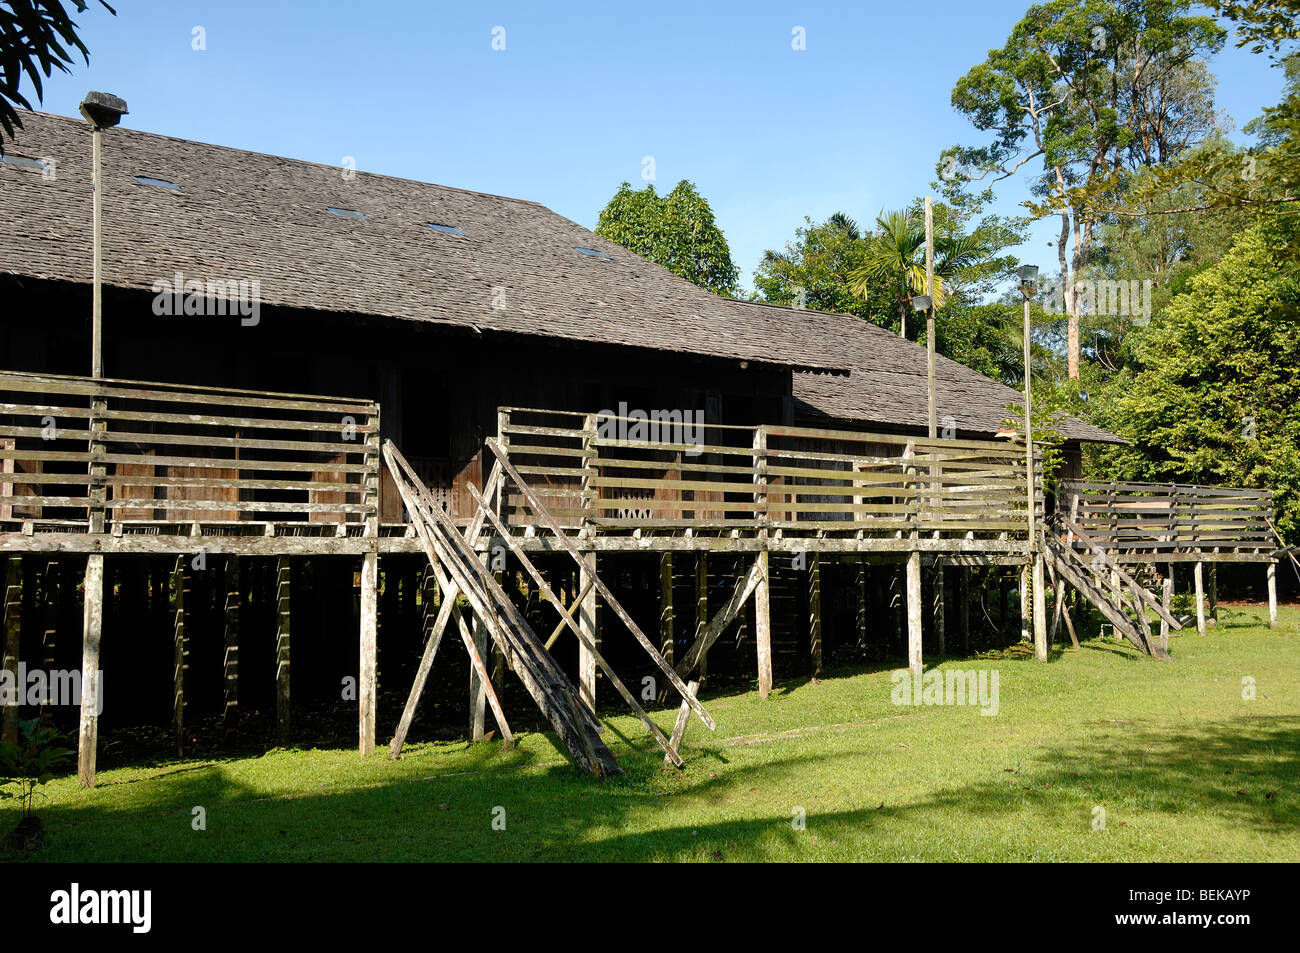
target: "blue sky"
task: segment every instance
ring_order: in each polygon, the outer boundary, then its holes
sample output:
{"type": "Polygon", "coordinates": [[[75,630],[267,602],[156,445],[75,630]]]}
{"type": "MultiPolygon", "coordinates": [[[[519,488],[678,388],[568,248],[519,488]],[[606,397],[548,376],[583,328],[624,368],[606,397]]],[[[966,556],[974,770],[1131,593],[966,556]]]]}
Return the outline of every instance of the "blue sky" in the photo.
{"type": "MultiPolygon", "coordinates": [[[[710,201],[747,286],[764,249],[784,246],[807,214],[818,220],[839,209],[864,222],[927,191],[940,149],[979,137],[948,103],[954,81],[1001,43],[1027,6],[1026,0],[929,0],[925,4],[775,2],[537,3],[354,2],[266,0],[113,0],[117,18],[96,6],[78,17],[92,61],[48,82],[43,110],[72,116],[89,88],[118,93],[130,103],[125,126],[334,165],[351,155],[360,169],[538,201],[589,228],[622,179],[641,186],[642,157],[653,156],[660,191],[688,177],[710,201]],[[792,29],[805,29],[806,51],[792,50],[792,29]],[[504,27],[505,50],[493,50],[493,28],[504,27]],[[204,28],[206,50],[193,50],[194,27],[204,28]]],[[[1220,81],[1218,107],[1239,126],[1279,99],[1281,72],[1231,44],[1212,66],[1220,81]]],[[[1049,266],[1053,225],[1041,222],[1021,256],[1049,266]]],[[[1017,179],[1000,186],[999,208],[1010,213],[1028,192],[1017,179]]]]}

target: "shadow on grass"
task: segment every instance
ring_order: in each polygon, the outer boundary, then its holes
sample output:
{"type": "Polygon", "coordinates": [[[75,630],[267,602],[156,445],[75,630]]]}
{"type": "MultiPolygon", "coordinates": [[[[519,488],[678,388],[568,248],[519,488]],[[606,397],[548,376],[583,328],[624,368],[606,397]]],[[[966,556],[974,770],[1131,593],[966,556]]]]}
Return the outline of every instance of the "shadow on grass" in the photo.
{"type": "MultiPolygon", "coordinates": [[[[331,791],[339,780],[315,782],[300,764],[285,764],[282,796],[255,789],[237,779],[239,761],[172,771],[126,789],[107,787],[75,803],[49,805],[50,845],[34,859],[49,861],[237,860],[241,861],[524,860],[762,859],[800,857],[802,833],[793,829],[787,803],[756,808],[744,792],[813,789],[846,753],[806,739],[802,751],[757,763],[706,744],[690,749],[684,772],[665,771],[652,749],[622,755],[628,774],[599,783],[579,775],[567,764],[547,765],[548,751],[501,752],[499,745],[446,746],[447,764],[420,751],[419,770],[331,791]],[[727,803],[751,804],[752,816],[714,820],[727,803]],[[206,811],[207,831],[191,829],[195,806],[206,811]],[[500,811],[510,836],[491,824],[500,811]]],[[[868,847],[877,837],[1025,814],[1025,819],[1086,830],[1092,805],[1104,805],[1114,824],[1140,813],[1197,821],[1212,813],[1232,826],[1268,835],[1300,827],[1295,791],[1300,788],[1300,717],[1216,721],[1174,734],[1152,722],[1094,722],[1086,747],[1044,747],[1023,767],[1008,765],[969,783],[938,788],[909,803],[895,804],[865,779],[860,797],[870,803],[808,818],[808,830],[832,837],[836,830],[868,847]]],[[[865,739],[850,755],[870,759],[882,742],[865,739]]]]}

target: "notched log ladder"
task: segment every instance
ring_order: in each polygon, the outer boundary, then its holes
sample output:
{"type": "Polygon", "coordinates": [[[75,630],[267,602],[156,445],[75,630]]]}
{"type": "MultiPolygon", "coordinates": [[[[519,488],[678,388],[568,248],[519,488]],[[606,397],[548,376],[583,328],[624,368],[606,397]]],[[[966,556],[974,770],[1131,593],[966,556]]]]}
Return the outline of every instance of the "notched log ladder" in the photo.
{"type": "MultiPolygon", "coordinates": [[[[384,456],[443,594],[443,602],[427,642],[407,704],[390,748],[394,757],[400,752],[443,633],[453,615],[474,661],[473,641],[455,603],[461,593],[549,721],[577,767],[598,777],[622,772],[600,737],[600,724],[529,623],[480,560],[473,544],[488,521],[538,586],[538,593],[555,607],[561,618],[561,625],[570,628],[665,751],[671,764],[682,763],[665,734],[653,723],[586,633],[508,531],[495,511],[507,478],[513,480],[541,521],[557,531],[557,540],[581,565],[582,555],[576,546],[558,527],[499,447],[491,447],[498,458],[482,491],[469,488],[478,508],[464,537],[429,493],[398,449],[389,441],[383,447],[384,456]]],[[[686,697],[686,686],[640,630],[600,578],[593,574],[590,582],[686,697]]],[[[489,680],[482,679],[502,734],[509,740],[509,730],[489,680]]],[[[692,697],[689,703],[711,729],[714,721],[692,697]]]]}
{"type": "MultiPolygon", "coordinates": [[[[1174,629],[1182,629],[1182,623],[1171,615],[1167,606],[1153,596],[1107,554],[1104,548],[1069,517],[1057,513],[1053,526],[1045,533],[1043,550],[1046,562],[1057,580],[1073,586],[1099,610],[1121,635],[1143,652],[1158,658],[1168,658],[1164,646],[1152,638],[1146,614],[1148,608],[1154,611],[1163,623],[1174,629]]],[[[1063,602],[1058,595],[1058,607],[1063,602]]]]}

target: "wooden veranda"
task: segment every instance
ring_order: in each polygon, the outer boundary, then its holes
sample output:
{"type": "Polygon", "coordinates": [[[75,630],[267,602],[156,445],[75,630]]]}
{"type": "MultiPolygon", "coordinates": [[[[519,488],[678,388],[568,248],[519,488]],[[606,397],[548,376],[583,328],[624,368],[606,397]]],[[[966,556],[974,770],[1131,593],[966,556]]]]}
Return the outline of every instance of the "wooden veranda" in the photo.
{"type": "MultiPolygon", "coordinates": [[[[458,630],[474,663],[475,734],[489,705],[507,739],[511,734],[483,663],[490,645],[505,655],[579,764],[600,775],[616,768],[599,742],[595,705],[596,669],[622,686],[602,656],[595,609],[598,598],[621,618],[683,701],[672,739],[654,727],[625,686],[619,693],[648,724],[673,764],[689,710],[713,724],[694,696],[704,654],[750,598],[754,600],[759,692],[772,689],[770,559],[806,558],[816,580],[822,558],[905,564],[908,663],[920,672],[922,660],[921,566],[1021,566],[1022,628],[1042,661],[1048,657],[1045,567],[1123,617],[1122,588],[1139,618],[1150,606],[1176,627],[1178,622],[1124,568],[1143,561],[1250,559],[1275,564],[1254,516],[1231,517],[1236,537],[1225,536],[1229,512],[1258,513],[1265,498],[1179,487],[1165,519],[1159,541],[1141,542],[1133,534],[1154,531],[1151,514],[1084,484],[1069,489],[1070,515],[1046,536],[1028,533],[1030,505],[1040,526],[1045,515],[1040,468],[1029,493],[1023,444],[775,425],[694,424],[687,419],[501,407],[496,435],[487,439],[482,487],[469,486],[474,513],[451,514],[392,443],[381,442],[380,405],[370,400],[0,371],[0,550],[8,554],[85,554],[80,773],[85,785],[94,781],[97,726],[94,675],[98,669],[106,556],[174,556],[176,717],[180,732],[185,688],[184,584],[198,554],[275,557],[287,592],[288,560],[298,557],[360,556],[359,745],[362,754],[375,750],[379,560],[387,554],[425,554],[444,597],[392,748],[399,751],[444,629],[458,630]],[[673,553],[722,554],[744,560],[730,597],[680,660],[667,656],[637,625],[601,579],[596,556],[657,552],[670,568],[673,553]],[[529,572],[560,621],[548,640],[538,636],[502,591],[496,560],[509,556],[529,572]],[[567,607],[534,563],[544,553],[570,557],[581,567],[581,590],[567,607]],[[547,653],[566,626],[581,646],[576,689],[547,653]],[[380,495],[386,480],[400,493],[403,520],[381,521],[380,495]],[[459,592],[473,609],[467,623],[454,603],[459,592]]],[[[287,718],[289,647],[287,613],[281,613],[277,696],[287,718]]],[[[17,649],[6,625],[6,667],[16,664],[17,649]]],[[[237,668],[231,666],[227,690],[237,691],[237,668]]]]}

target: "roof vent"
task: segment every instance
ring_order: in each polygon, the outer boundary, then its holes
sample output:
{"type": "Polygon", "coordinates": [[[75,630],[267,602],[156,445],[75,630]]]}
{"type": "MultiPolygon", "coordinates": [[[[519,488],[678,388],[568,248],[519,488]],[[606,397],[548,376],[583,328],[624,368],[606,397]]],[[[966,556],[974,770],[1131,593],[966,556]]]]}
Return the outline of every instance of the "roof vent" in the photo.
{"type": "Polygon", "coordinates": [[[368,220],[364,214],[356,210],[344,209],[332,207],[328,207],[328,211],[332,214],[338,217],[365,221],[368,220]]]}
{"type": "Polygon", "coordinates": [[[46,163],[40,160],[28,157],[5,153],[7,154],[0,154],[0,162],[2,162],[22,168],[30,169],[45,172],[49,167],[46,163]]]}
{"type": "Polygon", "coordinates": [[[163,188],[178,192],[180,191],[179,186],[170,181],[154,177],[137,175],[133,177],[137,183],[144,185],[163,188]]]}

